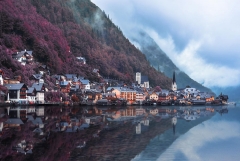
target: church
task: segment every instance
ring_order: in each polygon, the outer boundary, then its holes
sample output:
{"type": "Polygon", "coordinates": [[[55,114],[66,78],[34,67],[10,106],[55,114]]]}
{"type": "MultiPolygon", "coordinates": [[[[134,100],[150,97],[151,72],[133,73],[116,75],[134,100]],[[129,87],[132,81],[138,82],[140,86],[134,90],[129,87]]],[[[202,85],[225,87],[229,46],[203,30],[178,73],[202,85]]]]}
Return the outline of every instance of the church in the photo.
{"type": "Polygon", "coordinates": [[[175,76],[175,72],[174,70],[173,75],[172,86],[172,90],[175,91],[177,91],[177,86],[175,76]]]}

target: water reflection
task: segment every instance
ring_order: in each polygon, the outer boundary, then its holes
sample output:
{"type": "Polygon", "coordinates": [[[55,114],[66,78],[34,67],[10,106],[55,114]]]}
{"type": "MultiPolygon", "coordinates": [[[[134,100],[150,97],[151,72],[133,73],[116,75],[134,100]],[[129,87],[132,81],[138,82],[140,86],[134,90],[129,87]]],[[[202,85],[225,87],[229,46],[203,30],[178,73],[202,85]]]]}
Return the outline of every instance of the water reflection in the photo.
{"type": "MultiPolygon", "coordinates": [[[[222,115],[229,114],[229,108],[222,106],[194,106],[190,107],[182,106],[164,106],[166,107],[150,106],[137,107],[131,106],[122,108],[118,107],[103,106],[99,107],[92,106],[70,107],[53,106],[49,107],[39,106],[30,106],[22,107],[10,107],[0,108],[0,121],[1,143],[4,148],[1,152],[2,159],[10,156],[16,159],[16,154],[23,153],[18,160],[22,160],[38,156],[38,160],[45,158],[54,158],[57,156],[60,158],[69,158],[73,160],[132,160],[153,160],[162,159],[170,153],[174,156],[178,155],[179,150],[169,150],[177,147],[190,139],[195,137],[202,133],[203,135],[207,134],[206,130],[210,130],[215,124],[207,124],[204,122],[216,114],[221,117],[222,115]],[[199,128],[194,132],[195,136],[190,135],[183,138],[180,137],[187,132],[194,127],[199,128]],[[42,155],[35,154],[43,147],[42,155]],[[48,150],[43,148],[48,145],[48,150]],[[179,139],[183,141],[176,141],[179,139]]],[[[185,154],[185,150],[183,149],[179,152],[185,154]]],[[[221,126],[219,124],[219,129],[214,129],[219,132],[221,126]]],[[[230,128],[226,130],[234,131],[230,128]]],[[[190,159],[199,159],[197,158],[187,158],[190,159]]],[[[210,137],[216,137],[215,135],[210,137]]]]}

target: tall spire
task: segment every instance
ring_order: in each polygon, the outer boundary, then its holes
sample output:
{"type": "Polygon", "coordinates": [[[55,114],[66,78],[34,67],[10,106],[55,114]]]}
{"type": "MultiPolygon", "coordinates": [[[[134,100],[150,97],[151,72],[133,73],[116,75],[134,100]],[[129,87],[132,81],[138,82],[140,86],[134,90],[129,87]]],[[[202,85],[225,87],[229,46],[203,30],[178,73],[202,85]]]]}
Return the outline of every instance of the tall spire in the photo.
{"type": "Polygon", "coordinates": [[[175,70],[173,73],[173,83],[172,81],[173,84],[176,83],[175,76],[175,70]]]}

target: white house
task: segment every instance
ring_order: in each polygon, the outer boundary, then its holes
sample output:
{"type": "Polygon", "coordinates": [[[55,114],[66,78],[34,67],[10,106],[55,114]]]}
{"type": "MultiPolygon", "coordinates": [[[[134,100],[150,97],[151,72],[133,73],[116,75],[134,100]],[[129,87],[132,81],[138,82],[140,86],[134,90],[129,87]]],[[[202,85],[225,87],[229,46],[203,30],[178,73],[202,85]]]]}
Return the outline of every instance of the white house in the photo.
{"type": "Polygon", "coordinates": [[[27,99],[29,104],[35,104],[36,98],[36,89],[32,87],[29,87],[27,91],[27,99]]]}
{"type": "Polygon", "coordinates": [[[44,103],[45,102],[44,97],[45,87],[43,83],[35,83],[31,86],[36,89],[36,103],[44,103]]]}
{"type": "Polygon", "coordinates": [[[15,102],[23,104],[26,104],[28,102],[27,97],[27,93],[28,87],[23,83],[19,83],[17,84],[7,84],[3,85],[7,88],[8,88],[9,94],[9,101],[15,102]]]}
{"type": "Polygon", "coordinates": [[[82,88],[85,89],[90,89],[90,85],[89,80],[83,79],[80,80],[80,81],[82,85],[82,88]]]}

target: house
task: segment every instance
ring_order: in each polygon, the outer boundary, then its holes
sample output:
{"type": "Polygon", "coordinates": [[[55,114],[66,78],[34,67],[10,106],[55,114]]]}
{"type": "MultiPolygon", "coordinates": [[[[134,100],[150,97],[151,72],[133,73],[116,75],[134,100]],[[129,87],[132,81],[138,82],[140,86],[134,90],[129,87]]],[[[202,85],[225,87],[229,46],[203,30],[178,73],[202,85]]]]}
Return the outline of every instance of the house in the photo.
{"type": "Polygon", "coordinates": [[[34,74],[28,79],[33,80],[34,83],[44,83],[43,74],[34,74]]]}
{"type": "Polygon", "coordinates": [[[93,69],[93,73],[97,74],[98,77],[100,77],[99,70],[100,69],[93,69]]]}
{"type": "Polygon", "coordinates": [[[19,83],[17,84],[5,84],[4,86],[8,89],[9,93],[9,100],[12,102],[16,102],[22,104],[26,104],[28,100],[27,99],[27,93],[28,87],[23,83],[19,83]]]}
{"type": "Polygon", "coordinates": [[[137,91],[136,90],[124,87],[108,87],[107,90],[107,92],[110,92],[115,93],[117,98],[120,99],[127,100],[128,103],[131,104],[135,102],[136,102],[136,95],[137,91]]]}
{"type": "Polygon", "coordinates": [[[86,59],[83,57],[76,57],[79,63],[84,64],[86,64],[86,59]]]}
{"type": "Polygon", "coordinates": [[[81,89],[90,89],[90,85],[89,80],[85,79],[82,79],[80,80],[81,84],[81,89]]]}
{"type": "Polygon", "coordinates": [[[169,95],[165,93],[161,93],[163,92],[159,93],[158,100],[158,102],[164,102],[169,100],[169,95]]]}
{"type": "Polygon", "coordinates": [[[136,92],[136,102],[140,102],[140,103],[144,101],[146,97],[145,93],[141,92],[136,92]]]}
{"type": "Polygon", "coordinates": [[[60,84],[60,88],[61,92],[68,94],[70,91],[71,86],[69,82],[67,81],[61,81],[60,84]]]}
{"type": "Polygon", "coordinates": [[[33,87],[29,87],[27,91],[27,99],[29,104],[35,104],[36,98],[36,94],[37,92],[35,88],[33,87]]]}
{"type": "Polygon", "coordinates": [[[40,103],[40,104],[45,102],[44,97],[45,87],[43,83],[35,83],[31,86],[34,88],[35,88],[37,93],[36,94],[36,103],[40,103]]]}
{"type": "Polygon", "coordinates": [[[149,92],[149,99],[152,100],[158,101],[159,97],[158,99],[159,95],[159,92],[149,92]]]}
{"type": "Polygon", "coordinates": [[[44,65],[40,65],[38,68],[40,74],[42,74],[42,75],[46,73],[46,74],[50,75],[50,71],[48,67],[49,66],[44,65]]]}
{"type": "Polygon", "coordinates": [[[21,80],[21,76],[15,76],[14,79],[6,78],[4,79],[3,84],[19,84],[21,80]]]}
{"type": "Polygon", "coordinates": [[[66,80],[67,81],[71,82],[75,79],[73,78],[77,78],[77,74],[65,74],[66,80]]]}
{"type": "Polygon", "coordinates": [[[16,60],[22,64],[23,65],[29,64],[32,63],[33,59],[32,51],[27,51],[25,48],[25,51],[23,51],[15,53],[12,54],[12,58],[16,60]]]}
{"type": "Polygon", "coordinates": [[[175,100],[173,101],[177,100],[177,98],[176,93],[172,90],[170,90],[168,95],[170,100],[175,100]]]}

